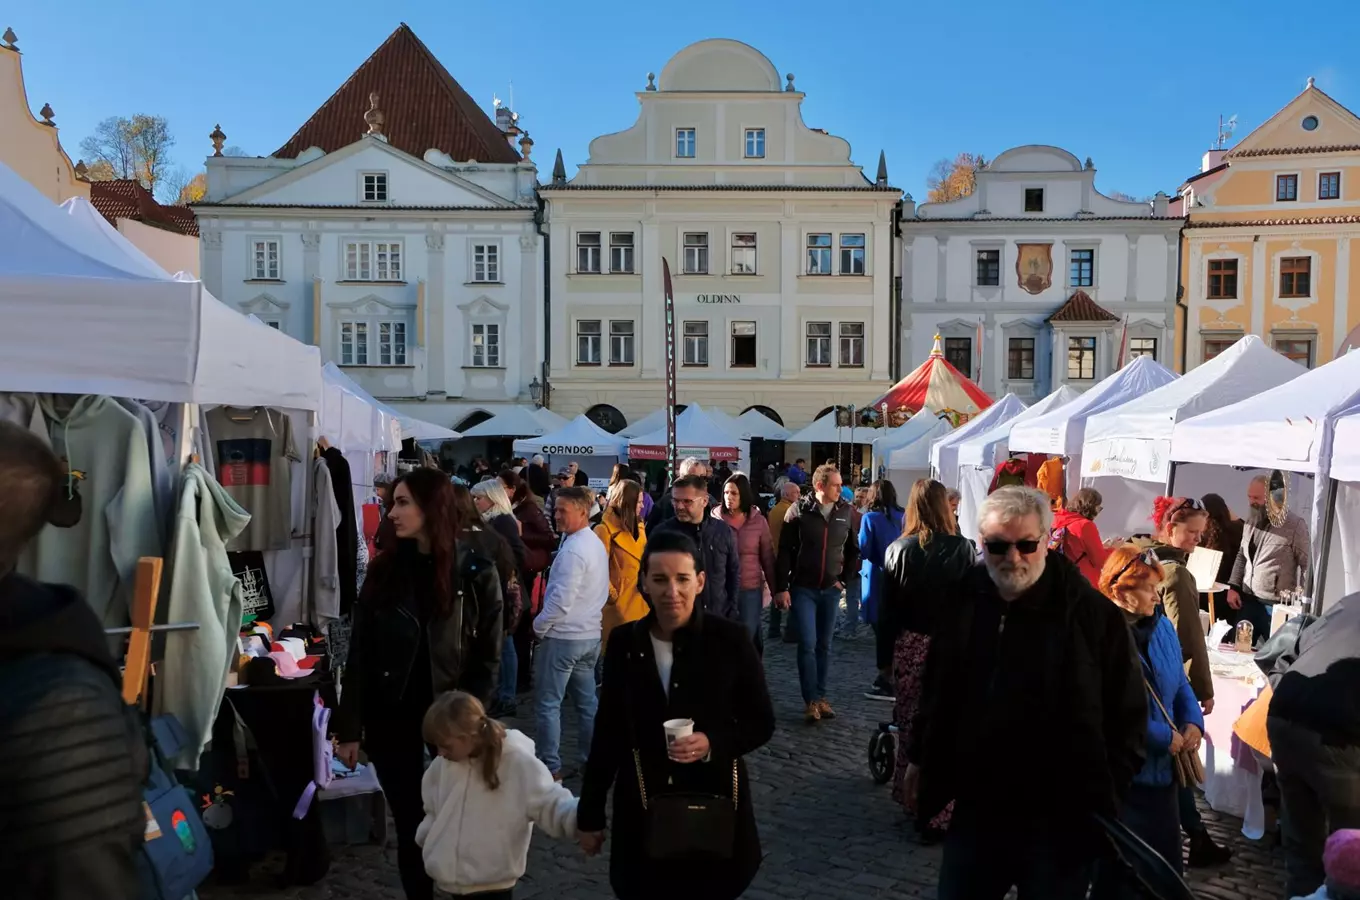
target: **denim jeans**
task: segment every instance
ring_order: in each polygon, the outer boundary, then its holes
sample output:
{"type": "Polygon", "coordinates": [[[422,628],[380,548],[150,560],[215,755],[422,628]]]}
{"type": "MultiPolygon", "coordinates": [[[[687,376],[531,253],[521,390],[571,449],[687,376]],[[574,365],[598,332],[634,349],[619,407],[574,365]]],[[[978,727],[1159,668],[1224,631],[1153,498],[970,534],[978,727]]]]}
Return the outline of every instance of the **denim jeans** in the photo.
{"type": "Polygon", "coordinates": [[[578,716],[578,751],[583,762],[589,754],[597,706],[594,671],[600,648],[600,638],[573,639],[546,637],[540,641],[535,662],[536,750],[539,758],[554,774],[560,771],[561,712],[564,698],[570,696],[578,716]]]}
{"type": "Polygon", "coordinates": [[[518,657],[513,634],[507,634],[504,638],[501,662],[499,673],[499,682],[498,699],[504,705],[514,705],[517,698],[517,686],[519,666],[518,657]]]}
{"type": "Polygon", "coordinates": [[[857,572],[845,585],[845,613],[842,625],[847,628],[853,628],[858,625],[860,619],[862,592],[862,580],[857,572]]]}
{"type": "Polygon", "coordinates": [[[841,594],[840,588],[817,589],[794,587],[791,592],[791,606],[792,618],[797,624],[799,642],[797,659],[800,687],[804,703],[826,698],[830,650],[841,594]]]}
{"type": "Polygon", "coordinates": [[[941,861],[937,895],[940,900],[1003,900],[1012,886],[1016,886],[1019,900],[1085,900],[1092,870],[1092,853],[1083,847],[1078,827],[1055,819],[1032,818],[1009,810],[991,818],[968,805],[958,805],[952,817],[941,861]]]}
{"type": "Polygon", "coordinates": [[[1281,799],[1281,826],[1287,874],[1286,888],[1289,896],[1304,896],[1317,890],[1325,878],[1322,859],[1325,840],[1335,830],[1360,828],[1360,746],[1328,743],[1315,731],[1272,715],[1266,722],[1281,799]]]}
{"type": "Polygon", "coordinates": [[[761,630],[761,617],[764,593],[763,589],[743,589],[738,592],[738,605],[739,619],[746,628],[758,651],[763,650],[764,636],[761,630]]]}

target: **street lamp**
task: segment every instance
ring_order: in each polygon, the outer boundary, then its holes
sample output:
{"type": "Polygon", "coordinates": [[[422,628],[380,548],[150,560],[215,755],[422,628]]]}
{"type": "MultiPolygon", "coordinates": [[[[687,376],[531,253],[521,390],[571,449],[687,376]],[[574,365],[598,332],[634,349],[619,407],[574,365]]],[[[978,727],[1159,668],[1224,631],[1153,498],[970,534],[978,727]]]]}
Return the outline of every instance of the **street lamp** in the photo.
{"type": "Polygon", "coordinates": [[[529,386],[529,390],[532,402],[538,407],[542,408],[543,390],[543,386],[535,375],[529,386]]]}

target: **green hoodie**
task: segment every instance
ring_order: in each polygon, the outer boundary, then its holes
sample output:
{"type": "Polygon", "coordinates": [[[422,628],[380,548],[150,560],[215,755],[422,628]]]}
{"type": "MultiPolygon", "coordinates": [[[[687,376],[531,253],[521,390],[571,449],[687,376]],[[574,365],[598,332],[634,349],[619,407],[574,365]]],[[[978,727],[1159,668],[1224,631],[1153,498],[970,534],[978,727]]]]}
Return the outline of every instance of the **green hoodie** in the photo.
{"type": "Polygon", "coordinates": [[[44,394],[37,399],[55,452],[74,474],[60,492],[78,512],[78,519],[69,529],[47,524],[20,561],[20,571],[40,581],[71,585],[80,592],[106,627],[128,625],[128,607],[138,558],[163,555],[156,515],[147,438],[138,419],[107,396],[84,395],[71,404],[65,396],[44,394]]]}

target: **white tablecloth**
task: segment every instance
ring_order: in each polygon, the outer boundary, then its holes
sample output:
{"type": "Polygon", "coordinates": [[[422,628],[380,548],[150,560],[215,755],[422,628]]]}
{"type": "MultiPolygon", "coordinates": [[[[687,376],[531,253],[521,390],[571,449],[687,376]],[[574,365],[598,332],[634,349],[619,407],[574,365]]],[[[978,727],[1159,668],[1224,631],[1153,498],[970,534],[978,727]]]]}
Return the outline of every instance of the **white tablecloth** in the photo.
{"type": "Polygon", "coordinates": [[[1233,726],[1245,707],[1259,695],[1266,682],[1249,653],[1211,649],[1209,653],[1214,689],[1214,712],[1206,717],[1205,739],[1200,752],[1205,771],[1204,793],[1206,801],[1212,809],[1243,819],[1242,833],[1253,840],[1262,838],[1265,822],[1261,787],[1263,770],[1249,748],[1239,743],[1239,751],[1234,755],[1233,726]]]}

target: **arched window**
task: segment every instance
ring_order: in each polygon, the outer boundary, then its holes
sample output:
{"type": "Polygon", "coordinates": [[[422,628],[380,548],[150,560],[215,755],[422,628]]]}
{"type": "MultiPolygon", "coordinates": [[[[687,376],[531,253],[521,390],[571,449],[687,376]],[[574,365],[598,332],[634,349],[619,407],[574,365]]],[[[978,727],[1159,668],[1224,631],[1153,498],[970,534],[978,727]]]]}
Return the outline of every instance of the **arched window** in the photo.
{"type": "Polygon", "coordinates": [[[687,408],[687,404],[677,404],[675,408],[675,413],[677,417],[683,413],[687,408]]]}
{"type": "Polygon", "coordinates": [[[752,405],[742,411],[743,414],[751,410],[755,410],[781,426],[785,425],[782,418],[777,412],[768,406],[758,405],[752,405]]]}
{"type": "Polygon", "coordinates": [[[462,432],[472,428],[492,418],[493,414],[484,410],[479,410],[470,414],[456,424],[453,428],[454,431],[462,432]]]}
{"type": "Polygon", "coordinates": [[[612,434],[618,434],[627,424],[626,417],[616,408],[607,404],[599,404],[586,411],[586,416],[595,424],[604,430],[612,434]]]}
{"type": "Polygon", "coordinates": [[[834,406],[829,406],[820,411],[813,417],[813,421],[820,419],[824,416],[834,412],[837,408],[834,406]]]}

